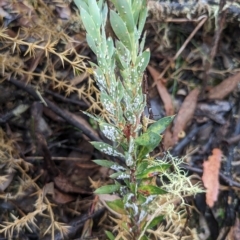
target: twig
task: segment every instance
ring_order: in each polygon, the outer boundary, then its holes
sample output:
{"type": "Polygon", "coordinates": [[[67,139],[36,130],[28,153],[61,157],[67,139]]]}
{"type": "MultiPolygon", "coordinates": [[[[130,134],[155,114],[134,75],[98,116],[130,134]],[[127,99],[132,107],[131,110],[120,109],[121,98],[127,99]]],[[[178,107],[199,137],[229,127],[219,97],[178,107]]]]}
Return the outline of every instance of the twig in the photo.
{"type": "Polygon", "coordinates": [[[62,100],[64,102],[75,104],[81,107],[85,107],[86,108],[91,106],[89,105],[91,104],[80,101],[71,99],[64,97],[61,95],[50,90],[46,89],[47,90],[43,90],[47,93],[57,98],[62,100]]]}
{"type": "MultiPolygon", "coordinates": [[[[204,24],[208,17],[207,16],[203,16],[202,20],[199,23],[193,31],[186,40],[182,46],[175,55],[165,68],[160,75],[159,74],[158,80],[161,80],[165,74],[168,69],[172,66],[172,64],[179,56],[186,47],[187,45],[196,33],[202,26],[204,24]]],[[[153,88],[156,84],[156,83],[155,81],[152,85],[153,88]]]]}
{"type": "MultiPolygon", "coordinates": [[[[84,125],[80,123],[71,116],[68,113],[63,111],[58,107],[46,98],[43,98],[46,103],[47,103],[47,107],[60,116],[70,124],[81,130],[82,130],[82,132],[92,140],[96,141],[100,141],[102,140],[98,137],[97,137],[84,126],[84,125]]],[[[11,78],[9,81],[16,86],[24,90],[34,97],[35,99],[39,101],[41,100],[39,97],[39,96],[34,89],[30,84],[26,85],[15,79],[11,78]]]]}
{"type": "Polygon", "coordinates": [[[214,37],[214,41],[213,41],[211,50],[210,55],[210,60],[205,60],[204,69],[205,69],[204,74],[202,87],[200,95],[200,98],[203,98],[205,90],[207,86],[209,76],[209,72],[211,68],[213,61],[214,58],[216,54],[220,38],[222,32],[226,17],[227,9],[223,11],[223,8],[226,3],[226,0],[220,0],[219,7],[219,13],[217,25],[217,31],[215,31],[214,37]]]}
{"type": "MultiPolygon", "coordinates": [[[[236,187],[240,188],[240,183],[237,182],[227,177],[222,173],[220,171],[219,175],[222,180],[230,186],[232,187],[236,187]]],[[[202,169],[190,166],[184,163],[180,165],[182,166],[181,167],[185,169],[189,170],[196,173],[202,174],[203,172],[203,170],[202,169]]]]}

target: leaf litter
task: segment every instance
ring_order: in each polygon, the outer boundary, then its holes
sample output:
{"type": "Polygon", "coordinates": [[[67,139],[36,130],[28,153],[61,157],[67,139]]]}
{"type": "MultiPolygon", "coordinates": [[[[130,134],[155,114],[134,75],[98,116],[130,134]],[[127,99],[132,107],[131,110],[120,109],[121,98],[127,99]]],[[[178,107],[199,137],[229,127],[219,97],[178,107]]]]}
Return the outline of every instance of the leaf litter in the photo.
{"type": "MultiPolygon", "coordinates": [[[[1,26],[5,26],[0,32],[2,42],[1,61],[1,86],[0,91],[1,113],[1,126],[11,139],[12,144],[1,133],[1,158],[8,159],[8,163],[2,163],[2,190],[7,194],[9,190],[16,189],[13,196],[17,199],[1,202],[2,220],[8,222],[13,221],[7,217],[16,214],[20,221],[23,212],[28,217],[21,220],[34,221],[34,217],[46,222],[47,228],[40,224],[40,230],[44,232],[53,222],[49,234],[41,239],[51,239],[51,234],[57,239],[63,239],[60,234],[67,231],[66,224],[71,226],[69,238],[79,237],[75,226],[82,226],[84,222],[90,230],[93,224],[87,223],[87,219],[96,217],[93,212],[102,206],[89,195],[88,177],[93,178],[97,185],[105,185],[107,173],[91,165],[91,159],[100,158],[99,154],[88,149],[84,143],[89,137],[100,138],[94,123],[88,124],[79,112],[87,109],[79,106],[96,104],[92,109],[100,111],[100,108],[93,98],[100,96],[95,92],[96,86],[87,78],[88,74],[80,55],[89,56],[94,62],[94,57],[87,47],[79,19],[71,1],[40,1],[36,4],[31,1],[23,1],[12,4],[10,0],[5,0],[0,3],[1,26]],[[41,136],[50,151],[40,154],[39,145],[34,146],[35,141],[31,121],[32,114],[29,109],[17,116],[8,116],[22,101],[33,104],[33,96],[26,95],[30,88],[21,88],[12,81],[12,77],[17,77],[24,85],[31,83],[41,96],[51,101],[59,108],[53,113],[62,119],[58,122],[52,115],[43,113],[39,118],[45,121],[45,130],[50,128],[51,136],[41,136]],[[65,174],[54,177],[46,171],[43,159],[50,156],[57,170],[65,174]],[[51,182],[51,190],[45,191],[43,187],[51,182]],[[73,161],[70,157],[73,150],[78,152],[73,161]],[[76,70],[82,73],[78,77],[72,73],[76,70]],[[46,215],[50,216],[50,220],[43,219],[46,215]],[[30,206],[34,210],[32,215],[29,210],[30,206]],[[39,210],[41,205],[44,214],[39,210]],[[55,229],[61,230],[54,234],[55,229]],[[78,130],[85,126],[82,132],[78,130]],[[2,82],[5,78],[10,81],[2,82]],[[63,60],[65,67],[61,67],[63,60]]],[[[239,158],[239,141],[226,143],[230,136],[239,136],[239,74],[237,70],[240,66],[238,57],[239,47],[238,43],[239,29],[228,23],[222,33],[215,57],[212,57],[213,64],[208,64],[209,71],[205,98],[200,97],[197,89],[201,87],[205,69],[203,63],[208,60],[208,53],[195,54],[194,50],[203,45],[211,48],[206,39],[212,40],[214,33],[208,20],[203,28],[192,34],[195,30],[195,23],[200,21],[189,14],[185,19],[179,19],[174,15],[172,19],[164,17],[164,24],[159,29],[159,21],[148,24],[147,44],[151,51],[153,67],[147,67],[150,74],[155,81],[159,75],[164,75],[157,83],[157,90],[163,102],[163,108],[166,116],[177,114],[174,125],[165,132],[163,148],[178,147],[182,140],[187,140],[187,146],[180,151],[179,156],[187,156],[193,172],[198,173],[204,166],[204,184],[207,188],[207,203],[212,209],[229,207],[226,202],[221,203],[219,194],[227,195],[219,190],[218,177],[227,180],[225,188],[230,189],[239,196],[239,181],[240,171],[237,166],[225,176],[216,170],[222,149],[229,152],[229,145],[236,147],[233,154],[232,167],[239,158]],[[199,132],[189,130],[203,129],[204,123],[210,124],[211,128],[204,139],[199,132]],[[179,97],[175,92],[175,88],[190,93],[185,97],[179,97]],[[220,141],[216,132],[222,132],[222,124],[228,125],[220,141]],[[180,110],[176,112],[175,102],[180,99],[180,110]],[[176,47],[183,53],[176,59],[176,47]],[[189,35],[191,39],[187,46],[183,44],[189,35]],[[213,153],[208,157],[208,161],[202,162],[213,148],[213,153]],[[194,61],[189,62],[187,57],[194,55],[194,61]],[[216,184],[207,183],[212,177],[216,184]]],[[[239,231],[239,219],[233,217],[235,224],[230,228],[233,233],[230,237],[235,239],[239,231]]],[[[18,237],[24,239],[30,237],[30,232],[20,232],[18,237]]],[[[149,20],[158,18],[154,14],[164,8],[155,8],[149,20]]],[[[32,228],[32,236],[42,236],[38,229],[32,228]]],[[[3,225],[1,233],[8,227],[14,228],[14,224],[3,225]]],[[[202,217],[206,216],[209,212],[202,210],[202,217]]],[[[230,212],[237,212],[233,206],[226,215],[230,212]]],[[[225,168],[231,163],[221,162],[225,168]]],[[[225,226],[218,218],[219,226],[225,226]]],[[[205,201],[200,203],[204,208],[205,201]]],[[[206,221],[207,225],[214,221],[206,221]]],[[[236,202],[240,197],[234,197],[236,202]]],[[[195,233],[197,238],[201,233],[195,233]]],[[[111,221],[106,223],[111,226],[111,221]]],[[[92,235],[88,231],[87,236],[92,235]]]]}

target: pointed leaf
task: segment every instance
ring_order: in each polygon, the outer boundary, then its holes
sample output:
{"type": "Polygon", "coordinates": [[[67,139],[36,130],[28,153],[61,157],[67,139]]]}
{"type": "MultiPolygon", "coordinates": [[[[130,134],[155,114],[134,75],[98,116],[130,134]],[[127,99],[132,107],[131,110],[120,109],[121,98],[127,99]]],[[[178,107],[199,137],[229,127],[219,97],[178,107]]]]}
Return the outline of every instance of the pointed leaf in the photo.
{"type": "Polygon", "coordinates": [[[81,7],[82,8],[86,10],[88,13],[88,7],[85,1],[83,0],[74,0],[74,2],[80,11],[81,7]]]}
{"type": "Polygon", "coordinates": [[[142,159],[146,158],[146,155],[153,151],[155,147],[154,148],[147,146],[140,146],[139,150],[138,151],[138,160],[142,160],[142,159]]]}
{"type": "Polygon", "coordinates": [[[110,113],[114,115],[115,111],[115,106],[114,101],[110,96],[105,93],[101,92],[100,99],[102,104],[106,110],[110,113]]]}
{"type": "Polygon", "coordinates": [[[110,124],[104,122],[100,122],[100,124],[99,125],[101,130],[105,137],[114,142],[116,142],[118,140],[122,137],[122,135],[117,128],[110,124]]]}
{"type": "Polygon", "coordinates": [[[156,226],[161,223],[164,218],[164,217],[165,216],[161,215],[159,216],[158,216],[152,220],[150,224],[149,224],[147,228],[150,229],[154,228],[156,226]]]}
{"type": "Polygon", "coordinates": [[[161,134],[168,126],[173,120],[175,116],[174,114],[174,116],[170,116],[162,118],[156,122],[150,125],[150,126],[147,131],[155,132],[156,133],[161,134]]]}
{"type": "Polygon", "coordinates": [[[100,118],[101,117],[95,116],[85,111],[82,111],[82,113],[83,113],[94,120],[98,122],[100,122],[104,120],[100,118]]]}
{"type": "Polygon", "coordinates": [[[140,12],[139,20],[138,25],[138,33],[140,33],[141,34],[145,25],[146,20],[147,16],[147,8],[146,4],[147,6],[146,0],[143,0],[142,4],[141,8],[142,6],[142,8],[140,12]]]}
{"type": "Polygon", "coordinates": [[[130,7],[129,2],[130,1],[126,1],[112,0],[120,16],[126,25],[129,33],[133,33],[134,31],[135,24],[134,23],[133,14],[130,7]]]}
{"type": "Polygon", "coordinates": [[[91,142],[92,145],[98,150],[108,155],[119,157],[122,157],[123,159],[124,155],[119,152],[110,145],[102,142],[91,142]]]}
{"type": "Polygon", "coordinates": [[[101,42],[100,35],[100,31],[95,24],[92,18],[93,17],[89,15],[89,14],[85,9],[81,8],[80,10],[81,14],[81,18],[84,26],[88,34],[93,38],[95,42],[101,42]]]}
{"type": "Polygon", "coordinates": [[[123,172],[119,171],[119,172],[114,173],[110,175],[110,178],[115,179],[130,179],[130,174],[123,172]]]}
{"type": "Polygon", "coordinates": [[[110,37],[108,37],[107,42],[107,47],[109,59],[111,59],[113,55],[115,50],[112,38],[110,37]]]}
{"type": "Polygon", "coordinates": [[[105,185],[107,186],[103,186],[99,188],[94,191],[95,194],[107,194],[119,191],[120,187],[120,185],[105,185]]]}
{"type": "Polygon", "coordinates": [[[141,186],[138,188],[138,192],[142,193],[141,194],[149,196],[150,195],[158,195],[165,194],[168,192],[156,186],[152,185],[143,185],[145,186],[141,186]]]}
{"type": "Polygon", "coordinates": [[[102,21],[100,14],[100,10],[97,4],[96,0],[88,0],[89,10],[89,14],[91,15],[94,22],[97,28],[100,28],[102,21]]]}
{"type": "Polygon", "coordinates": [[[144,161],[139,164],[137,164],[137,173],[140,173],[147,169],[148,165],[149,165],[148,161],[144,161]]]}
{"type": "Polygon", "coordinates": [[[105,233],[107,236],[109,240],[115,240],[115,236],[110,232],[106,230],[105,233]]]}
{"type": "Polygon", "coordinates": [[[92,36],[87,33],[86,36],[86,38],[88,45],[94,53],[96,56],[97,54],[97,48],[95,43],[92,37],[90,37],[92,36]]]}
{"type": "Polygon", "coordinates": [[[150,52],[148,48],[147,50],[142,53],[138,58],[137,60],[138,68],[137,66],[138,70],[138,74],[139,74],[143,73],[147,66],[149,62],[150,58],[150,52]]]}
{"type": "Polygon", "coordinates": [[[114,162],[107,160],[100,160],[96,159],[98,160],[94,160],[92,161],[101,166],[110,168],[116,171],[124,171],[127,169],[122,166],[114,162]]]}
{"type": "Polygon", "coordinates": [[[141,238],[141,240],[151,240],[145,235],[144,234],[141,238]]]}
{"type": "Polygon", "coordinates": [[[148,168],[141,173],[137,174],[136,177],[138,179],[148,178],[159,175],[161,173],[165,171],[172,166],[169,164],[160,164],[162,165],[153,166],[148,168]]]}
{"type": "Polygon", "coordinates": [[[110,13],[110,22],[113,30],[116,35],[123,44],[131,51],[131,42],[130,38],[129,33],[125,24],[118,14],[111,10],[110,13]]]}
{"type": "Polygon", "coordinates": [[[106,201],[107,206],[111,208],[114,211],[120,214],[122,214],[126,215],[127,213],[125,209],[124,208],[124,204],[122,200],[123,199],[117,199],[113,201],[106,201]]]}
{"type": "Polygon", "coordinates": [[[137,145],[145,146],[154,147],[158,146],[158,145],[160,142],[162,138],[163,137],[158,134],[154,132],[147,132],[145,133],[144,133],[137,138],[136,137],[135,143],[139,144],[137,145]]]}

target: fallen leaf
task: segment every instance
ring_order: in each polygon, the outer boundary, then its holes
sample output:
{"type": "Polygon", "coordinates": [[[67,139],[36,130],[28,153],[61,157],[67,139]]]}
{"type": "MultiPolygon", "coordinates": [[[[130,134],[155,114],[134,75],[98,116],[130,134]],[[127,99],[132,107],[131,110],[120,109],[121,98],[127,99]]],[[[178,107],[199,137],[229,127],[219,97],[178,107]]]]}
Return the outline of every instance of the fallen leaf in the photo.
{"type": "Polygon", "coordinates": [[[61,204],[65,204],[73,201],[77,198],[73,196],[73,195],[65,193],[59,191],[55,188],[54,190],[53,199],[56,203],[61,204]]]}
{"type": "Polygon", "coordinates": [[[173,135],[170,127],[168,127],[165,132],[163,138],[163,146],[165,151],[169,150],[174,144],[173,143],[173,135]]]}
{"type": "Polygon", "coordinates": [[[239,218],[236,218],[235,225],[231,227],[231,228],[226,238],[226,240],[238,240],[240,235],[240,222],[239,218]]]}
{"type": "Polygon", "coordinates": [[[191,120],[194,114],[196,108],[199,91],[198,89],[195,89],[191,91],[185,99],[181,106],[179,111],[176,117],[174,122],[173,133],[173,145],[177,143],[179,136],[180,133],[185,130],[186,127],[188,122],[191,120]]]}
{"type": "Polygon", "coordinates": [[[206,202],[209,207],[213,207],[214,203],[217,199],[219,190],[219,172],[221,164],[221,159],[222,153],[220,149],[216,148],[214,150],[213,148],[212,154],[213,155],[209,156],[208,161],[204,161],[203,166],[203,173],[202,180],[205,187],[207,191],[206,194],[206,202]]]}
{"type": "Polygon", "coordinates": [[[65,193],[72,193],[87,194],[91,195],[92,193],[91,191],[84,189],[81,187],[76,186],[75,184],[71,182],[69,178],[60,173],[57,177],[54,178],[54,183],[56,187],[60,190],[65,193]]]}
{"type": "Polygon", "coordinates": [[[226,79],[219,84],[215,87],[210,90],[208,94],[208,98],[211,99],[222,99],[224,98],[232,92],[236,87],[239,82],[240,84],[240,72],[226,79]]]}
{"type": "Polygon", "coordinates": [[[157,70],[150,66],[147,67],[147,68],[153,79],[156,84],[158,92],[164,104],[164,107],[166,112],[166,116],[170,116],[174,114],[174,109],[171,96],[168,92],[168,91],[165,86],[163,82],[158,80],[158,78],[160,74],[157,70]]]}

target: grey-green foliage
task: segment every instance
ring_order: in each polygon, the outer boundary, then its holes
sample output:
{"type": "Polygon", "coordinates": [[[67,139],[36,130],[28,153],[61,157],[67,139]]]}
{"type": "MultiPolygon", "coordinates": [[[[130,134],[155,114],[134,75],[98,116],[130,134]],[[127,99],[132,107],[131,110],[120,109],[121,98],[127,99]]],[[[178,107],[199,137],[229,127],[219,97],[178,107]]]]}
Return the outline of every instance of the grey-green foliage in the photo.
{"type": "MultiPolygon", "coordinates": [[[[80,15],[86,30],[86,39],[90,47],[97,57],[97,64],[90,63],[94,73],[94,78],[100,90],[100,99],[106,115],[95,116],[86,112],[86,114],[98,122],[101,130],[105,137],[114,142],[113,146],[103,142],[92,142],[95,148],[102,152],[115,158],[124,159],[125,164],[121,165],[113,161],[101,159],[94,161],[99,165],[110,168],[116,172],[109,176],[113,180],[113,184],[98,188],[94,193],[101,194],[117,193],[121,198],[110,202],[106,202],[107,206],[116,213],[121,215],[124,220],[118,223],[119,230],[117,239],[135,239],[144,240],[152,237],[146,230],[160,224],[166,215],[170,215],[169,219],[176,219],[171,217],[174,212],[171,204],[177,199],[183,200],[182,195],[187,196],[201,191],[197,186],[193,186],[189,178],[181,171],[179,166],[181,162],[175,159],[171,159],[171,165],[169,161],[154,159],[148,155],[159,145],[162,139],[161,134],[173,120],[173,116],[163,118],[149,126],[147,118],[142,115],[146,104],[145,96],[142,92],[142,85],[143,73],[149,61],[150,55],[149,50],[144,50],[145,34],[142,34],[147,15],[146,0],[111,0],[116,10],[110,10],[109,19],[113,30],[117,38],[113,40],[111,36],[106,36],[105,28],[108,15],[108,5],[102,0],[74,0],[80,11],[80,15]],[[155,180],[156,175],[162,180],[162,188],[158,187],[155,180]],[[164,177],[170,181],[164,185],[164,177]],[[175,172],[170,171],[170,166],[174,168],[175,172]],[[160,207],[158,201],[162,202],[160,207]]],[[[109,239],[114,239],[114,234],[106,232],[109,239]]]]}
{"type": "Polygon", "coordinates": [[[135,125],[139,119],[145,105],[145,100],[141,90],[143,72],[148,64],[150,56],[149,51],[143,51],[145,37],[142,38],[141,48],[140,49],[139,42],[147,15],[146,0],[124,1],[120,1],[114,0],[112,1],[118,13],[110,9],[110,22],[115,34],[119,39],[114,42],[111,37],[107,37],[105,31],[105,26],[108,13],[108,9],[107,4],[102,1],[88,0],[90,1],[78,0],[74,0],[80,11],[81,18],[87,32],[86,38],[89,46],[97,57],[97,64],[91,63],[93,69],[96,82],[101,92],[101,103],[109,114],[110,122],[119,128],[123,127],[127,123],[135,125]],[[120,76],[115,75],[118,72],[120,76]]]}
{"type": "Polygon", "coordinates": [[[110,23],[117,39],[113,40],[110,36],[106,36],[105,29],[108,13],[108,5],[101,0],[97,2],[94,0],[74,0],[80,11],[80,15],[83,23],[86,29],[86,39],[90,47],[97,57],[97,64],[90,63],[93,69],[95,80],[100,90],[100,97],[101,103],[107,113],[107,122],[105,117],[95,116],[85,113],[99,122],[100,129],[105,136],[116,143],[115,147],[102,142],[92,142],[95,148],[104,153],[125,160],[125,167],[113,162],[105,160],[95,160],[96,163],[102,166],[109,167],[117,172],[109,176],[115,181],[113,185],[104,186],[96,190],[95,193],[107,193],[118,192],[122,199],[109,203],[110,208],[122,214],[126,213],[129,217],[128,224],[133,228],[128,232],[134,239],[142,233],[140,228],[146,225],[146,219],[148,204],[158,195],[168,193],[155,185],[145,184],[146,178],[151,178],[170,168],[170,164],[151,165],[147,156],[160,142],[162,138],[161,134],[171,122],[174,117],[166,117],[153,124],[143,133],[142,116],[146,102],[144,94],[142,92],[142,85],[143,73],[147,66],[150,58],[150,51],[144,50],[145,36],[142,32],[144,27],[147,15],[147,7],[146,0],[111,0],[116,10],[110,10],[110,23]],[[120,184],[119,180],[123,180],[125,184],[120,184]]]}

